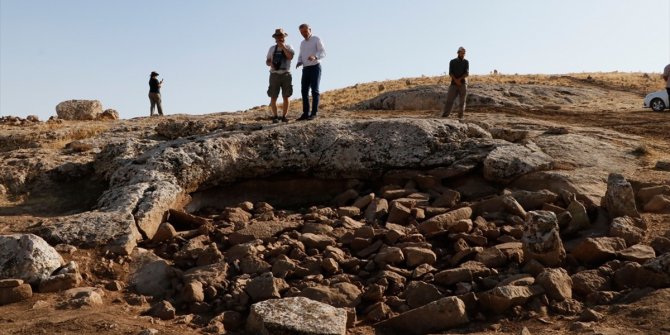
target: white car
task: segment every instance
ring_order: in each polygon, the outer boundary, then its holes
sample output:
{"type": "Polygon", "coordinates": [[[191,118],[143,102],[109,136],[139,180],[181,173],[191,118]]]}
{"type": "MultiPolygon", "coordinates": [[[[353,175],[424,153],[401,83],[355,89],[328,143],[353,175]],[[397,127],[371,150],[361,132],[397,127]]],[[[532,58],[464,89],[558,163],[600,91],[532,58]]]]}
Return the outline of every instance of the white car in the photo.
{"type": "Polygon", "coordinates": [[[667,108],[670,108],[670,104],[667,90],[662,90],[648,94],[644,99],[644,108],[650,108],[656,112],[660,112],[667,108]]]}

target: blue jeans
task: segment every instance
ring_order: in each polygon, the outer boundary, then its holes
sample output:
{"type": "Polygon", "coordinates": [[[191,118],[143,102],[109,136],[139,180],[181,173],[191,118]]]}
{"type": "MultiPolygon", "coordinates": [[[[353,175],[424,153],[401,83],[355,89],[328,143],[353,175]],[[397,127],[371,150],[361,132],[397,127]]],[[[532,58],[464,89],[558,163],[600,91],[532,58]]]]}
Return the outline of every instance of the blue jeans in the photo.
{"type": "Polygon", "coordinates": [[[309,101],[309,90],[311,87],[312,93],[312,105],[311,116],[316,116],[318,111],[319,97],[319,86],[321,74],[321,68],[320,63],[316,65],[303,67],[301,83],[301,90],[303,106],[303,116],[310,116],[309,101]]]}

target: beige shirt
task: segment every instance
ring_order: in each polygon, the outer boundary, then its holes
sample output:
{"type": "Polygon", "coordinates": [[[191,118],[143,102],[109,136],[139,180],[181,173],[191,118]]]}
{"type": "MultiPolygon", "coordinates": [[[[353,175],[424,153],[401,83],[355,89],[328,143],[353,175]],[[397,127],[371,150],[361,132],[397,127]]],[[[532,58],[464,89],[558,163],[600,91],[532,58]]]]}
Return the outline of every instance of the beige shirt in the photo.
{"type": "Polygon", "coordinates": [[[663,77],[664,75],[667,79],[668,78],[666,85],[667,88],[670,88],[670,64],[669,64],[664,68],[663,77]]]}

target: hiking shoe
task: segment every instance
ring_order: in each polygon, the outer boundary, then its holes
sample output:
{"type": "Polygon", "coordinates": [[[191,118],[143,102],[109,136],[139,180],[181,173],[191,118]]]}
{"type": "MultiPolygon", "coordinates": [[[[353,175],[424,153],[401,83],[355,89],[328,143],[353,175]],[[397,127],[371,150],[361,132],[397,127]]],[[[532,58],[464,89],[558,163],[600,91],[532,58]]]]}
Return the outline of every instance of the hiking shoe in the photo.
{"type": "Polygon", "coordinates": [[[279,118],[277,117],[273,117],[272,119],[272,123],[277,123],[279,122],[279,118]]]}
{"type": "Polygon", "coordinates": [[[317,118],[317,115],[312,115],[308,117],[308,120],[313,120],[317,118]]]}
{"type": "Polygon", "coordinates": [[[284,115],[281,119],[282,122],[288,122],[288,120],[284,115]]]}
{"type": "Polygon", "coordinates": [[[304,114],[300,116],[297,120],[298,121],[308,120],[309,117],[306,115],[304,114]]]}

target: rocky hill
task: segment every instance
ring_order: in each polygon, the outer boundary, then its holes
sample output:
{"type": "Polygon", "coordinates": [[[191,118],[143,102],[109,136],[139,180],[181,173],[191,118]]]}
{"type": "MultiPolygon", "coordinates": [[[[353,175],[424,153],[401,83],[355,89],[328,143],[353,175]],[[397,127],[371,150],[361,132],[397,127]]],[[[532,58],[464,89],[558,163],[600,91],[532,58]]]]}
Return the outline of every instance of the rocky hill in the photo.
{"type": "Polygon", "coordinates": [[[4,119],[0,125],[0,326],[10,334],[58,333],[149,334],[221,333],[230,334],[426,334],[444,331],[471,333],[661,333],[670,329],[667,319],[670,278],[670,179],[666,114],[641,110],[639,90],[651,86],[649,75],[640,84],[635,73],[625,82],[618,76],[490,77],[473,78],[469,108],[463,121],[437,117],[446,93],[438,78],[417,78],[394,82],[365,84],[324,94],[324,115],[318,120],[272,125],[264,106],[239,113],[121,120],[111,118],[86,121],[4,119]]]}

